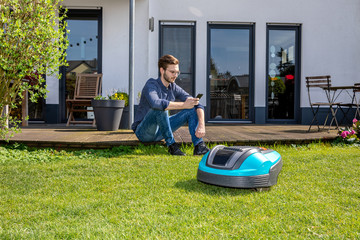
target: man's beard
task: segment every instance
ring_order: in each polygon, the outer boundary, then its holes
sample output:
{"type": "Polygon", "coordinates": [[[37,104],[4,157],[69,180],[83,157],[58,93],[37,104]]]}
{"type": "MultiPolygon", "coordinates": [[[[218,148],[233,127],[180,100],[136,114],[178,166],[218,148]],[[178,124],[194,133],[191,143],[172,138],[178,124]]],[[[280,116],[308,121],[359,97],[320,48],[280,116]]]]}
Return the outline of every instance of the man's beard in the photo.
{"type": "Polygon", "coordinates": [[[168,77],[165,72],[164,77],[165,81],[167,81],[168,83],[172,83],[176,80],[172,81],[171,82],[171,77],[168,77]]]}

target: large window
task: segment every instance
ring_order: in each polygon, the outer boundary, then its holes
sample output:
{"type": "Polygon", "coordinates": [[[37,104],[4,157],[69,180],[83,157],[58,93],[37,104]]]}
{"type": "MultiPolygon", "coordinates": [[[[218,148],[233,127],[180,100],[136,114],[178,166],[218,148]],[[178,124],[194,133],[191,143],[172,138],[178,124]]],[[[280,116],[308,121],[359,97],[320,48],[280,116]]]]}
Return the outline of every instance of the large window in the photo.
{"type": "Polygon", "coordinates": [[[176,81],[176,85],[177,84],[190,94],[194,94],[195,72],[194,73],[195,65],[195,47],[195,23],[187,23],[165,22],[160,22],[160,51],[159,55],[162,56],[166,54],[170,54],[177,58],[180,62],[179,67],[181,73],[176,81]]]}
{"type": "MultiPolygon", "coordinates": [[[[68,18],[66,20],[68,25],[66,29],[70,30],[68,36],[69,42],[69,46],[66,52],[67,54],[66,58],[69,66],[61,68],[63,81],[61,97],[62,97],[62,121],[66,121],[66,114],[65,99],[72,98],[74,94],[75,82],[77,73],[101,73],[101,43],[102,39],[101,32],[102,32],[101,28],[102,10],[86,10],[70,9],[67,14],[68,18]]],[[[86,113],[78,113],[79,114],[78,118],[87,118],[86,113]]]]}
{"type": "Polygon", "coordinates": [[[210,113],[209,120],[219,121],[220,120],[252,120],[252,111],[251,107],[252,99],[253,67],[253,25],[234,25],[210,24],[209,27],[209,79],[209,85],[210,113]]]}
{"type": "Polygon", "coordinates": [[[300,48],[299,41],[299,26],[277,26],[269,25],[267,33],[268,40],[267,51],[267,91],[268,121],[275,120],[296,121],[299,116],[298,112],[299,104],[299,69],[300,64],[299,57],[300,48]]]}

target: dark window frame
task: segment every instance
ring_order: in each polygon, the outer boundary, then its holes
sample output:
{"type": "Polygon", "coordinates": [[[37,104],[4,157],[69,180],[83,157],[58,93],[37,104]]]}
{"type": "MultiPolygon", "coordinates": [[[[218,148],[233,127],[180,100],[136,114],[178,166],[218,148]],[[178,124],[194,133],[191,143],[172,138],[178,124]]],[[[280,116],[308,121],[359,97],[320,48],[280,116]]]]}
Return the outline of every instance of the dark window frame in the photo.
{"type": "MultiPolygon", "coordinates": [[[[91,19],[92,20],[97,19],[98,23],[98,73],[102,73],[102,49],[103,31],[102,8],[97,9],[68,9],[68,12],[66,13],[67,17],[65,20],[69,19],[82,20],[87,20],[91,19]]],[[[66,122],[67,118],[65,114],[66,106],[65,92],[66,90],[65,82],[66,68],[65,66],[60,66],[59,72],[63,75],[59,83],[59,108],[60,118],[61,122],[66,122]]]]}
{"type": "Polygon", "coordinates": [[[266,100],[265,119],[266,123],[284,124],[293,124],[300,123],[301,119],[300,107],[300,103],[301,91],[300,92],[301,84],[301,30],[302,24],[267,24],[266,35],[266,73],[265,77],[266,85],[266,93],[265,98],[266,96],[265,102],[266,100]],[[297,46],[295,50],[295,80],[296,78],[294,89],[295,87],[294,96],[294,119],[269,119],[268,114],[269,109],[268,102],[268,94],[269,83],[268,78],[269,72],[269,30],[295,30],[295,45],[297,46]]]}
{"type": "MultiPolygon", "coordinates": [[[[189,92],[189,94],[194,96],[196,91],[196,22],[183,22],[175,21],[171,22],[167,21],[159,21],[159,50],[158,54],[159,58],[163,55],[163,31],[164,27],[179,28],[189,27],[191,29],[192,37],[191,43],[192,47],[191,58],[192,63],[191,65],[193,78],[192,87],[193,92],[189,92]]],[[[158,77],[160,77],[160,72],[158,72],[158,77]]],[[[180,68],[180,72],[182,72],[181,70],[180,68]]]]}
{"type": "Polygon", "coordinates": [[[213,23],[209,22],[207,26],[207,66],[206,87],[209,91],[206,91],[207,96],[206,100],[207,110],[205,115],[206,117],[206,121],[217,122],[230,122],[228,123],[235,122],[244,123],[255,122],[254,94],[255,95],[254,87],[255,85],[255,23],[248,23],[244,24],[240,23],[231,23],[227,24],[219,23],[213,23]],[[215,119],[210,119],[210,91],[209,93],[210,87],[210,57],[211,29],[248,29],[249,31],[249,92],[249,119],[223,119],[219,120],[215,119]]]}

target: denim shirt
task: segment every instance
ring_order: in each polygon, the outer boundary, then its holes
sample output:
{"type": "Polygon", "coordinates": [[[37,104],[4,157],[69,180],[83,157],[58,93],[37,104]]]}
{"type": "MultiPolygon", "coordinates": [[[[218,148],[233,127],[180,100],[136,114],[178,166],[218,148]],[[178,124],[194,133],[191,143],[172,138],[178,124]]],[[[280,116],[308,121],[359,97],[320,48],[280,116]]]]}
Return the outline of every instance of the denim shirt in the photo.
{"type": "MultiPolygon", "coordinates": [[[[175,83],[170,83],[169,87],[167,88],[164,86],[160,78],[156,79],[150,78],[146,83],[142,91],[139,105],[135,114],[134,122],[132,125],[132,129],[135,133],[136,128],[141,122],[144,118],[150,109],[160,110],[164,111],[168,106],[171,101],[179,100],[183,103],[188,97],[192,97],[190,95],[175,83]]],[[[200,104],[194,107],[196,108],[200,108],[204,109],[204,107],[200,104]]]]}

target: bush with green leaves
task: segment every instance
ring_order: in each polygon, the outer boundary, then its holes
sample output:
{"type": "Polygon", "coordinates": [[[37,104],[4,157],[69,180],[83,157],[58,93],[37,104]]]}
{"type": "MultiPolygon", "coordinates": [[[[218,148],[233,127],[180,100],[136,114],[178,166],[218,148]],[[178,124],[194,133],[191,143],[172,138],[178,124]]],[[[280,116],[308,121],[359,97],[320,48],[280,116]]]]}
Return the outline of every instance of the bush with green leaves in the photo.
{"type": "Polygon", "coordinates": [[[60,78],[58,67],[66,64],[65,51],[68,45],[68,41],[65,33],[66,29],[66,23],[64,20],[66,11],[60,5],[63,0],[0,0],[0,97],[0,135],[2,139],[11,137],[14,131],[18,130],[19,121],[9,115],[10,110],[16,107],[16,102],[23,97],[23,91],[28,90],[30,95],[30,99],[33,103],[40,97],[46,97],[46,87],[44,77],[46,75],[53,75],[60,78]],[[8,106],[8,111],[5,111],[5,106],[8,106]],[[14,127],[9,129],[9,124],[14,127]],[[23,80],[28,78],[28,82],[23,80]]]}

